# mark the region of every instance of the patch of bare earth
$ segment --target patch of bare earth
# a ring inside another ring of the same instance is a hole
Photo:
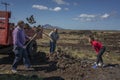
[[[45,80],[119,80],[120,78],[119,74],[120,70],[120,68],[119,64],[112,64],[104,68],[100,68],[94,69],[92,67],[93,60],[85,59],[77,59],[70,56],[65,53],[61,53],[52,55],[49,60],[46,56],[45,53],[41,52],[37,53],[38,54],[33,55],[31,63],[34,70],[29,71],[25,70],[25,68],[21,63],[18,68],[18,72],[17,74],[28,76],[34,75],[38,77],[42,77]],[[13,59],[9,60],[11,59],[8,57],[4,57],[0,59],[0,74],[12,74],[10,70],[11,70],[11,66]]]

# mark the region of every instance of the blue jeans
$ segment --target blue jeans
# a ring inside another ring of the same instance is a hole
[[[50,41],[50,53],[54,53],[56,48],[56,42],[54,42]]]
[[[20,61],[23,59],[24,64],[28,69],[30,66],[30,61],[28,57],[28,54],[25,48],[24,50],[23,48],[14,46],[14,51],[13,49],[15,56],[15,57],[12,67],[12,69],[16,70],[17,67]]]

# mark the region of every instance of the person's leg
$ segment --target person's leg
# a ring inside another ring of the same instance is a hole
[[[54,43],[50,41],[50,54],[54,52]]]
[[[98,53],[96,63],[97,65],[100,61],[100,55]]]
[[[22,51],[20,48],[16,48],[14,51],[15,57],[14,61],[12,65],[12,69],[15,70],[16,70],[19,63],[22,58],[22,53],[21,55]]]
[[[24,49],[23,50],[23,60],[24,64],[28,69],[30,66],[30,62],[27,51]]]
[[[101,62],[103,65],[103,61],[102,56],[105,51],[106,48],[104,47],[102,47],[97,56],[97,64]]]
[[[56,42],[53,42],[53,54],[55,52],[56,46]]]
[[[106,49],[105,47],[102,47],[100,57],[100,61],[103,65],[103,61],[102,57]]]
[[[51,50],[52,44],[50,40],[50,42],[50,52],[51,54]]]
[[[103,64],[102,54],[100,57],[100,63],[102,63]]]

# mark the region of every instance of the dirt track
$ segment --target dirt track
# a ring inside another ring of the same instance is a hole
[[[35,69],[31,71],[27,71],[25,70],[23,65],[20,65],[18,68],[18,74],[23,75],[27,75],[31,76],[32,75],[40,77],[43,77],[44,79],[45,80],[120,80],[119,71],[120,73],[120,65],[118,64],[110,64],[104,68],[92,69],[91,66],[93,62],[93,60],[81,59],[76,59],[70,56],[65,54],[64,52],[64,54],[54,55],[49,59],[51,60],[47,60],[44,53],[39,53],[35,55],[32,58],[33,61],[30,63],[32,63],[32,67]],[[2,57],[4,58],[0,59],[0,73],[3,74],[3,73],[6,74],[11,74],[11,70],[10,72],[12,61],[13,59],[9,60],[11,59],[8,57]],[[44,55],[44,59],[43,57]]]

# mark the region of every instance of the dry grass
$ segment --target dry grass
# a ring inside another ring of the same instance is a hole
[[[83,34],[84,35],[72,34],[67,34],[71,32],[71,30],[61,30],[59,32],[60,34],[60,38],[58,42],[58,43],[69,44],[79,44],[82,39],[83,42],[82,43],[89,45],[88,41],[84,39],[85,35]],[[73,49],[74,46],[62,46],[58,45],[59,48],[60,46],[62,50],[75,57],[81,58],[96,59],[96,53],[93,51],[85,50],[88,48],[81,50],[77,49]],[[44,47],[40,47],[39,45],[38,50],[38,51],[42,51],[48,53],[49,53],[49,40],[47,37],[43,36],[43,39],[37,40],[38,45],[47,44],[48,46]],[[104,57],[105,62],[120,63],[120,59],[118,55],[110,53],[109,56],[109,58],[104,56],[103,59]],[[96,32],[97,35],[102,35],[101,31],[98,31],[98,33]],[[48,33],[52,30],[45,30],[46,33]],[[80,32],[78,31],[77,31],[75,32]],[[109,34],[109,32],[106,33]]]

